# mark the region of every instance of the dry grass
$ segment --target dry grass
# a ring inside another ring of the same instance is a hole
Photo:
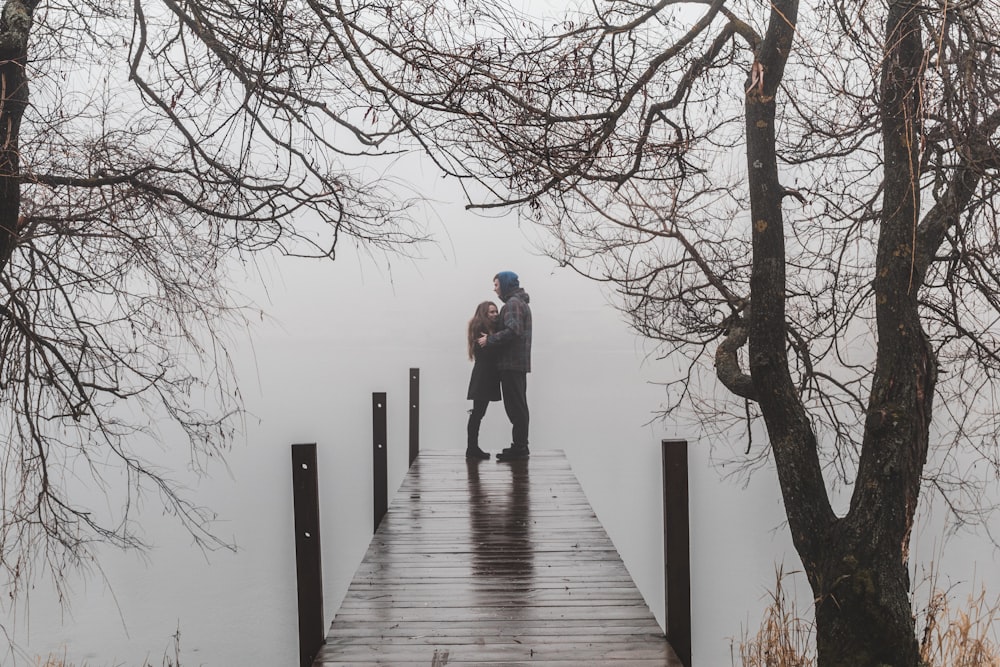
[[[114,663],[113,667],[181,667],[180,656],[180,627],[172,636],[173,647],[165,652],[159,665],[156,665],[147,658],[140,665],[132,666],[128,666],[123,663]],[[90,667],[87,663],[78,666],[73,663],[67,662],[65,657],[61,657],[50,655],[46,658],[36,658],[35,663],[36,667]]]
[[[929,667],[1000,667],[1000,647],[997,640],[997,630],[1000,619],[1000,599],[988,604],[984,588],[977,596],[969,595],[964,606],[956,608],[943,591],[935,590],[927,606],[920,615],[924,628],[921,644],[921,657]]]
[[[918,627],[922,627],[921,657],[926,667],[1000,667],[1000,599],[989,603],[984,589],[976,596],[970,594],[964,605],[955,605],[946,592],[935,589],[927,606],[916,615]],[[743,667],[812,667],[816,665],[814,627],[811,608],[802,613],[796,607],[795,600],[787,598],[784,580],[797,573],[786,573],[778,566],[774,589],[769,592],[770,603],[764,611],[760,626],[752,638],[745,628],[738,646],[739,656],[733,655],[733,664]]]
[[[38,667],[77,667],[75,663],[67,662],[62,658],[50,656],[41,661],[39,657],[34,664]],[[165,657],[160,667],[181,667],[180,663],[173,661],[170,657]],[[147,661],[143,661],[142,665],[137,667],[157,667],[151,662]],[[114,667],[127,667],[119,663],[115,663]],[[86,662],[78,667],[88,667]]]
[[[814,629],[812,621],[805,619],[796,607],[795,600],[787,597],[783,581],[795,573],[785,573],[780,565],[775,571],[776,579],[774,590],[769,591],[770,602],[763,615],[759,629],[754,637],[748,637],[746,628],[739,644],[739,664],[745,667],[811,667],[815,665],[814,652]]]
[[[67,662],[62,658],[50,656],[41,661],[39,657],[34,664],[38,667],[77,667],[75,663]],[[170,658],[165,657],[163,661],[159,667],[181,667],[180,662],[175,662]],[[147,661],[143,661],[142,665],[137,667],[157,667],[151,662]],[[115,663],[114,667],[127,667],[120,663]],[[78,667],[88,667],[87,662]]]

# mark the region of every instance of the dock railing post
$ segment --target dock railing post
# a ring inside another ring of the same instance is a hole
[[[412,465],[419,453],[419,394],[420,372],[419,368],[409,368],[409,459],[408,464]]]
[[[374,529],[376,531],[388,508],[387,457],[387,423],[386,392],[374,392],[372,396],[373,442],[373,491]]]
[[[292,444],[291,449],[293,494],[298,610],[300,667],[310,667],[325,641],[325,633],[323,613],[323,593],[321,557],[316,443],[306,444]]]
[[[665,637],[685,667],[691,667],[692,640],[691,635],[690,562],[689,503],[688,483],[687,440],[662,440],[662,451],[665,593]]]

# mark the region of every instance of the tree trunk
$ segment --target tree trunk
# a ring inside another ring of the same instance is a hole
[[[919,663],[919,653],[909,596],[909,578],[906,563],[900,552],[882,541],[873,541],[867,530],[850,528],[854,521],[842,519],[831,533],[830,545],[818,562],[807,565],[806,569],[815,597],[817,655],[819,667],[916,667]]]
[[[806,567],[816,598],[818,664],[822,667],[915,667],[921,663],[909,593],[908,552],[912,526],[928,449],[929,429],[937,367],[920,320],[917,296],[923,277],[916,246],[920,208],[919,171],[924,57],[918,6],[909,0],[892,0],[887,17],[881,88],[881,113],[884,159],[884,192],[874,284],[878,339],[876,366],[867,410],[862,451],[849,513],[829,533],[829,546],[814,563]]]
[[[922,53],[913,5],[896,1],[890,8],[883,82],[883,133],[886,145],[886,186],[875,283],[878,330],[878,353],[856,483],[848,516],[838,519],[832,511],[822,475],[815,434],[788,368],[785,299],[783,197],[775,152],[775,100],[794,33],[798,3],[774,1],[768,30],[757,51],[747,90],[746,107],[748,178],[752,214],[753,264],[749,333],[749,361],[755,394],[768,430],[791,534],[814,594],[819,667],[918,667],[919,655],[909,597],[908,544],[927,446],[936,368],[918,317],[916,294],[920,285],[913,247],[918,214],[919,86]]]
[[[28,102],[28,87],[25,69],[27,58],[27,46],[34,11],[39,0],[5,0],[0,18],[0,272],[4,269],[13,251],[19,231],[20,195],[19,134],[21,121]]]

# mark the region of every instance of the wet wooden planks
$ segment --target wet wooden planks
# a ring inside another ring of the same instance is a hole
[[[562,451],[534,452],[529,460],[513,463],[466,461],[461,451],[423,451],[414,462],[359,567],[314,666],[380,665],[436,667],[446,665],[622,665],[682,667],[579,486]]]

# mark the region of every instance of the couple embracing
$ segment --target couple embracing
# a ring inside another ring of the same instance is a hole
[[[504,305],[499,311],[493,302],[487,301],[478,305],[467,329],[469,356],[474,362],[467,398],[474,401],[467,427],[467,444],[466,457],[472,459],[490,459],[490,454],[479,447],[479,431],[481,422],[491,401],[503,400],[505,411],[512,425],[512,444],[496,455],[499,462],[525,459],[529,456],[528,439],[529,412],[526,396],[526,376],[530,369],[532,322],[529,296],[519,284],[518,276],[510,271],[502,271],[494,277],[494,291]]]

